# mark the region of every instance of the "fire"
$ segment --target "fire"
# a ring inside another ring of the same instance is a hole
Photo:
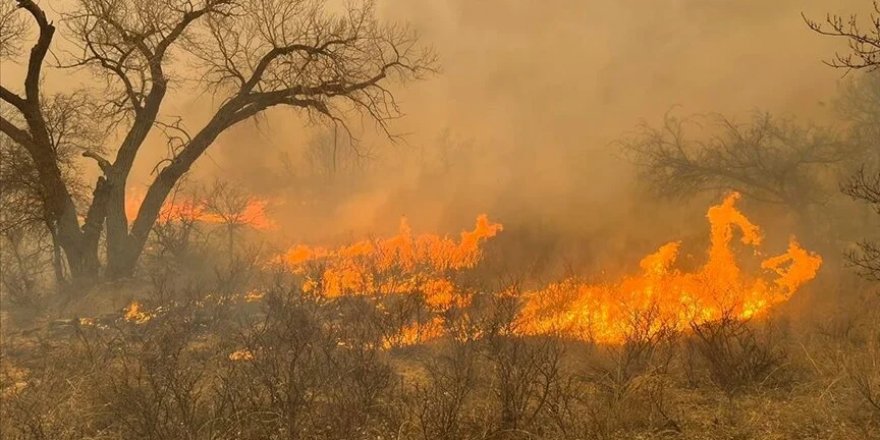
[[[733,246],[736,238],[758,256],[763,239],[761,229],[736,208],[739,193],[731,193],[719,204],[709,208],[710,242],[705,263],[694,271],[685,271],[676,267],[681,243],[676,241],[666,243],[640,261],[640,273],[601,283],[588,283],[575,276],[520,295],[508,290],[495,295],[517,295],[521,306],[514,319],[512,332],[522,335],[552,334],[603,344],[621,344],[637,327],[642,331],[687,330],[689,325],[731,317],[743,320],[763,315],[773,307],[790,299],[802,285],[815,277],[822,263],[821,257],[802,248],[793,236],[785,253],[760,260],[755,273],[740,266]],[[474,293],[457,283],[457,274],[478,265],[483,255],[482,245],[503,230],[502,224],[491,222],[486,215],[479,215],[472,230],[463,231],[458,239],[432,234],[414,234],[406,219],[401,220],[398,233],[392,237],[360,241],[336,248],[296,245],[278,259],[302,278],[302,291],[330,298],[346,296],[365,296],[375,299],[380,310],[383,306],[380,299],[394,295],[421,295],[430,314],[400,327],[384,341],[386,347],[415,344],[450,335],[443,315],[453,307],[466,315]],[[255,291],[244,296],[247,302],[260,301],[263,293]]]
[[[425,323],[415,323],[404,326],[399,333],[387,338],[384,342],[384,348],[388,348],[408,346],[428,341],[435,340],[444,336],[446,332],[445,323],[444,319],[438,316]]]
[[[716,320],[726,316],[746,319],[766,313],[770,308],[791,298],[800,286],[814,278],[822,262],[822,257],[804,250],[793,237],[785,254],[762,260],[761,269],[778,276],[770,281],[765,275],[743,275],[731,246],[736,231],[740,232],[742,244],[757,248],[763,242],[760,229],[734,207],[740,195],[732,192],[721,204],[710,208],[707,215],[710,225],[711,242],[706,263],[698,271],[687,273],[674,268],[680,246],[679,242],[667,243],[641,261],[642,274],[627,277],[617,282],[590,284],[572,278],[526,294],[525,302],[516,322],[518,331],[523,334],[558,334],[579,339],[609,344],[622,343],[636,323],[649,318],[653,330],[661,328],[685,329],[689,324]]]
[[[604,344],[623,343],[636,325],[649,327],[648,332],[663,329],[686,330],[689,325],[730,317],[747,319],[764,314],[772,307],[790,299],[802,285],[815,277],[822,262],[821,257],[806,250],[792,237],[785,253],[761,260],[759,274],[744,273],[732,247],[735,236],[757,254],[763,239],[760,229],[735,207],[741,195],[732,192],[721,204],[709,208],[707,215],[710,226],[710,244],[706,262],[697,270],[689,273],[676,268],[681,242],[668,242],[640,261],[641,274],[593,285],[574,277],[520,295],[521,307],[514,321],[513,332],[523,335],[553,334]],[[303,291],[331,298],[349,295],[363,295],[378,299],[388,295],[422,294],[426,305],[436,314],[425,321],[405,325],[385,342],[386,347],[416,344],[448,335],[442,313],[454,307],[466,311],[472,294],[455,284],[454,273],[477,266],[482,257],[481,244],[502,230],[502,224],[489,222],[487,215],[479,215],[473,229],[461,233],[459,240],[430,234],[414,235],[405,219],[401,221],[398,235],[389,238],[363,241],[334,249],[299,245],[291,248],[281,259],[303,278]]]
[[[251,290],[244,295],[245,302],[250,303],[257,302],[263,299],[265,295],[263,291]]]
[[[152,318],[152,314],[142,311],[141,310],[141,304],[137,301],[132,301],[128,307],[126,307],[125,312],[123,316],[125,320],[139,324],[142,324],[148,321]]]
[[[170,199],[162,206],[157,222],[164,223],[173,220],[186,219],[209,224],[227,224],[246,225],[258,230],[266,230],[273,229],[277,226],[267,213],[268,200],[250,197],[242,208],[236,212],[218,213],[211,209],[205,201],[185,198],[181,199]],[[130,219],[135,218],[143,200],[143,194],[134,192],[125,199],[125,208],[126,216]]]
[[[302,291],[332,298],[349,295],[363,295],[378,299],[391,295],[422,295],[425,305],[433,312],[440,313],[453,307],[465,307],[470,302],[470,293],[459,288],[453,278],[456,273],[476,266],[482,258],[481,244],[504,229],[501,224],[491,222],[486,215],[479,215],[472,230],[461,232],[458,240],[433,234],[414,235],[406,219],[401,220],[398,234],[389,238],[360,241],[350,245],[332,249],[299,245],[290,249],[281,259],[286,265],[304,276]],[[388,337],[383,343],[386,348],[417,344],[442,337],[445,332],[445,321],[438,315],[425,322],[416,322],[403,326],[397,334]]]
[[[254,359],[254,355],[250,350],[244,349],[239,349],[229,354],[228,359],[232,361],[250,361]]]
[[[479,215],[473,230],[461,232],[459,241],[432,234],[414,235],[406,219],[401,220],[398,234],[390,238],[362,241],[335,249],[299,245],[292,248],[281,259],[297,272],[306,274],[302,289],[307,292],[315,292],[328,297],[337,297],[345,295],[360,295],[379,296],[395,294],[420,293],[424,295],[428,305],[437,310],[441,310],[467,302],[467,297],[456,289],[451,276],[457,271],[474,267],[482,257],[481,244],[502,230],[502,224],[489,222],[487,215]]]

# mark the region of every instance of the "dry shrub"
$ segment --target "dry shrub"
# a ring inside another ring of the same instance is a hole
[[[880,310],[880,297],[862,298],[860,311],[850,313],[845,326],[834,327],[829,325],[822,326],[822,334],[825,339],[824,357],[832,359],[828,369],[839,373],[845,388],[842,391],[851,397],[852,404],[849,409],[852,421],[868,430],[880,428]],[[832,333],[829,329],[839,330]]]
[[[493,375],[491,390],[497,405],[498,427],[499,431],[530,431],[542,428],[536,422],[545,412],[548,399],[560,379],[560,363],[563,352],[561,344],[557,339],[550,337],[525,338],[499,335],[494,335],[487,338],[484,349],[491,366]]]
[[[689,338],[687,346],[689,355],[696,355],[707,370],[709,380],[731,398],[751,388],[764,385],[779,384],[782,379],[782,372],[786,359],[786,354],[776,337],[773,327],[769,324],[762,329],[758,329],[748,321],[735,318],[726,313],[721,319],[702,323],[691,322],[692,337]]]
[[[216,360],[200,335],[201,326],[195,321],[192,304],[165,308],[162,314],[142,323],[137,323],[121,320],[108,329],[90,327],[83,339],[88,351],[88,360],[94,369],[101,372],[90,385],[92,389],[90,399],[102,409],[97,419],[104,429],[123,438],[148,438],[163,439],[186,438],[209,438],[216,433],[216,427],[211,422],[217,418],[209,404],[210,372],[214,370]]]
[[[646,312],[630,315],[625,340],[620,346],[603,347],[603,351],[597,354],[589,365],[589,371],[585,376],[585,394],[584,401],[588,423],[583,428],[588,435],[597,438],[611,438],[639,431],[658,432],[681,432],[679,423],[668,402],[668,391],[674,385],[669,370],[677,354],[678,346],[678,331],[658,314],[656,308],[649,308]]]
[[[14,309],[14,315],[19,318],[25,316],[32,318],[37,314],[45,310],[50,300],[54,285],[52,260],[48,257],[52,255],[45,249],[50,246],[45,242],[45,238],[26,230],[16,229],[0,231],[0,281],[0,297],[6,307]]]
[[[476,294],[469,308],[444,312],[450,335],[418,346],[386,348],[393,330],[429,312],[415,295],[326,298],[286,287],[287,279],[279,278],[259,303],[227,304],[227,313],[213,313],[202,294],[182,288],[180,282],[158,283],[154,300],[170,298],[161,308],[144,305],[155,316],[140,325],[118,319],[86,327],[68,324],[27,345],[4,343],[0,438],[33,439],[183,439],[199,440],[308,438],[313,439],[515,439],[744,438],[872,438],[878,431],[877,325],[865,314],[852,323],[831,326],[804,336],[812,374],[790,387],[778,387],[788,370],[781,346],[793,340],[773,327],[731,320],[695,325],[692,334],[680,334],[653,313],[631,315],[629,335],[620,346],[604,347],[551,335],[524,337],[516,329],[517,297]],[[684,366],[690,364],[695,380],[691,389],[681,380]]]
[[[561,368],[564,349],[561,339],[551,336],[541,336],[529,337],[517,336],[516,326],[517,300],[511,296],[500,296],[492,299],[489,303],[490,310],[485,313],[479,323],[481,337],[478,342],[483,356],[487,363],[487,374],[489,378],[489,394],[493,397],[496,435],[539,435],[550,427],[545,421],[548,409],[548,402],[557,388],[561,386],[562,374]]]
[[[88,329],[74,328],[74,333],[62,336],[41,333],[33,337],[21,337],[14,341],[4,337],[3,346],[3,356],[0,360],[0,438],[19,439],[52,440],[99,438],[107,430],[101,421],[105,408],[93,398],[94,385],[106,377],[107,372],[97,367],[93,361],[94,352],[86,341],[85,333]]]
[[[222,371],[219,392],[227,409],[226,416],[239,429],[241,438],[305,437],[318,438],[367,438],[393,424],[394,414],[387,414],[389,397],[397,382],[395,374],[385,360],[385,354],[381,350],[381,333],[372,319],[357,319],[358,313],[357,302],[340,303],[320,301],[289,291],[267,293],[265,317],[244,331],[241,337],[241,352],[248,353],[247,359],[228,361]]]
[[[479,383],[477,359],[478,354],[472,344],[453,341],[446,345],[437,353],[431,353],[425,363],[426,382],[414,384],[413,389],[415,416],[420,436],[426,440],[450,440],[462,438],[485,427],[479,426],[479,421],[465,413],[470,403],[482,390],[478,389]]]

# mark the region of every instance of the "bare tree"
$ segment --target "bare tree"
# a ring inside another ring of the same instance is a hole
[[[844,39],[848,43],[849,51],[835,54],[834,58],[825,63],[835,68],[875,70],[880,64],[880,3],[876,0],[872,3],[874,11],[870,17],[870,24],[866,27],[860,26],[858,17],[855,13],[847,17],[831,14],[827,14],[823,23],[809,18],[804,15],[803,19],[812,30],[822,35]]]
[[[109,158],[96,144],[81,153],[96,161],[102,172],[84,211],[78,210],[73,190],[64,179],[61,159],[53,144],[53,127],[40,84],[57,28],[34,0],[16,0],[19,13],[25,14],[38,35],[27,57],[27,72],[20,91],[0,85],[0,99],[14,111],[14,116],[0,115],[0,131],[28,152],[38,176],[42,203],[75,279],[94,279],[98,272],[98,245],[102,232],[106,231],[107,273],[111,278],[131,275],[164,202],[176,184],[221,133],[238,123],[258,116],[272,107],[288,107],[347,128],[346,121],[358,114],[376,122],[384,132],[390,134],[388,123],[401,115],[388,85],[392,80],[418,79],[435,69],[435,55],[418,44],[417,36],[405,26],[378,23],[372,0],[356,1],[337,13],[326,0],[78,0],[72,11],[61,16],[66,37],[75,49],[62,56],[62,67],[88,69],[105,89],[91,89],[88,97],[95,105],[90,117],[122,132],[121,140]],[[157,128],[169,138],[170,155],[155,166],[155,176],[134,219],[128,219],[124,208],[127,179],[148,135]],[[171,119],[162,114],[162,107],[170,93],[185,88],[208,92],[217,103],[209,120],[191,132],[181,119]],[[3,15],[2,25],[18,33],[4,35],[2,50],[13,53],[24,44],[27,28],[15,26],[19,18]]]
[[[27,241],[42,242],[51,241],[52,259],[56,281],[60,283],[64,282],[66,271],[58,241],[58,230],[45,203],[46,195],[33,159],[28,150],[5,136],[0,136],[0,202],[4,208],[0,214],[0,233],[7,236],[17,236]],[[80,94],[54,96],[44,103],[51,144],[62,180],[71,193],[74,203],[83,205],[87,191],[76,176],[81,172],[76,163],[77,150],[86,140],[97,138],[97,133],[84,124],[82,108],[84,96]],[[83,130],[75,130],[74,125],[84,125]],[[6,109],[0,109],[1,117]]]
[[[21,41],[26,34],[27,27],[26,23],[20,15],[16,14],[16,9],[13,3],[9,2],[0,3],[0,57],[7,58],[15,57],[20,55],[22,48]]]
[[[867,203],[880,213],[880,172],[877,168],[876,146],[877,142],[880,101],[877,96],[880,89],[876,75],[869,74],[860,79],[860,83],[848,90],[845,96],[848,110],[847,115],[852,123],[853,135],[863,144],[876,151],[872,161],[868,161],[852,176],[841,184],[842,191],[853,198]],[[829,66],[849,70],[864,70],[873,73],[880,64],[880,2],[874,1],[869,26],[860,25],[858,16],[854,14],[846,18],[836,15],[828,14],[823,24],[805,17],[806,24],[814,31],[822,35],[843,39],[848,43],[849,51],[844,53],[837,53],[832,60],[826,62]],[[859,245],[859,251],[848,253],[847,258],[867,279],[880,280],[880,245],[869,240],[863,240]]]
[[[748,124],[740,124],[720,115],[682,119],[667,114],[660,128],[642,125],[636,135],[623,141],[623,145],[633,161],[640,167],[641,175],[658,192],[669,195],[683,195],[712,190],[722,191],[737,190],[754,200],[783,205],[804,216],[810,206],[823,202],[836,184],[838,169],[852,158],[850,143],[831,130],[810,126],[803,126],[784,119],[777,119],[768,114],[758,114]],[[702,134],[692,134],[703,130]]]
[[[869,204],[880,215],[880,173],[867,171],[863,168],[847,180],[841,184],[842,191],[853,198]],[[880,282],[880,244],[874,241],[865,239],[858,243],[858,250],[848,252],[846,256],[852,266],[856,268],[864,278]]]
[[[874,167],[880,164],[880,151],[873,147],[880,135],[880,72],[862,72],[862,74],[851,77],[849,81],[844,82],[834,102],[835,111],[846,123],[847,133],[852,143],[858,146],[867,153],[863,157],[868,160],[867,165]]]
[[[216,217],[216,221],[225,228],[227,245],[226,251],[228,255],[230,267],[235,263],[235,237],[239,229],[258,220],[254,217],[256,213],[248,211],[248,206],[255,202],[254,198],[226,182],[217,180],[206,193],[204,204],[206,213]]]

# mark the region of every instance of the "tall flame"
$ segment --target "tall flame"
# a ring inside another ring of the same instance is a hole
[[[676,329],[686,328],[689,324],[716,320],[726,316],[745,319],[764,313],[773,306],[788,300],[802,284],[814,278],[822,262],[822,257],[804,250],[793,237],[785,254],[763,260],[761,267],[778,276],[770,282],[765,275],[743,275],[731,247],[735,231],[741,232],[741,243],[757,248],[762,242],[761,230],[736,209],[735,204],[741,195],[732,192],[721,204],[710,208],[707,215],[710,223],[711,242],[706,263],[698,271],[687,273],[674,268],[680,245],[677,241],[668,243],[641,260],[641,274],[624,278],[616,283],[588,284],[575,279],[569,279],[526,294],[525,303],[517,319],[517,330],[524,334],[542,334],[553,333],[600,343],[620,343],[625,340],[635,321],[650,316],[654,327],[664,326]]]
[[[521,294],[521,307],[513,322],[513,332],[523,335],[551,334],[604,344],[623,343],[637,324],[650,326],[649,331],[664,329],[685,330],[689,325],[728,317],[746,319],[766,313],[771,307],[786,301],[805,283],[813,279],[822,263],[821,257],[806,250],[792,237],[785,253],[762,260],[757,273],[749,273],[740,267],[733,246],[735,237],[757,254],[763,238],[760,229],[735,207],[741,195],[732,192],[719,204],[708,209],[707,217],[710,225],[710,243],[705,264],[690,273],[676,267],[681,242],[668,242],[640,261],[640,273],[614,281],[592,284],[573,277]],[[475,267],[482,257],[481,244],[502,230],[502,225],[490,222],[486,215],[480,215],[473,230],[462,232],[459,240],[430,234],[414,235],[405,219],[401,221],[398,235],[389,238],[363,241],[334,249],[299,245],[292,248],[282,257],[282,261],[304,277],[303,290],[328,297],[362,295],[376,298],[396,294],[421,294],[434,314],[425,321],[405,325],[385,343],[389,346],[414,344],[447,335],[441,312],[456,307],[467,309],[472,295],[455,283],[454,275],[459,271]]]

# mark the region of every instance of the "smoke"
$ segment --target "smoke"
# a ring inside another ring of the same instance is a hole
[[[274,112],[258,125],[247,123],[221,138],[208,159],[202,160],[195,173],[199,177],[219,175],[285,202],[275,208],[287,239],[313,240],[393,231],[400,216],[407,216],[416,229],[458,232],[480,211],[508,225],[507,234],[523,229],[551,241],[578,242],[584,253],[604,253],[603,259],[632,251],[642,253],[656,244],[636,230],[679,232],[684,218],[699,218],[705,202],[659,214],[664,203],[638,198],[631,167],[622,158],[616,141],[642,120],[657,122],[669,109],[682,114],[720,112],[745,120],[755,110],[796,115],[803,119],[829,123],[835,114],[825,102],[833,98],[842,74],[821,63],[842,47],[807,30],[800,13],[819,20],[827,13],[861,12],[867,5],[861,1],[663,0],[650,3],[618,0],[537,2],[469,1],[418,2],[389,0],[380,3],[383,19],[410,23],[440,54],[443,72],[429,80],[398,87],[395,94],[408,117],[391,125],[394,132],[405,134],[400,142],[390,143],[367,122],[355,121],[355,131],[361,140],[355,153],[344,136],[336,136],[337,170],[331,177],[307,158],[334,132],[308,124],[290,112]]]
[[[381,0],[380,13],[384,20],[409,23],[439,54],[443,71],[428,80],[394,87],[397,99],[407,116],[390,127],[402,137],[392,143],[367,120],[351,120],[358,142],[289,110],[272,111],[257,121],[244,123],[224,134],[194,168],[189,184],[220,178],[271,200],[282,241],[318,241],[394,231],[401,216],[407,216],[415,229],[455,233],[467,227],[478,212],[507,225],[501,240],[523,241],[523,255],[539,247],[553,253],[576,248],[577,258],[598,264],[616,256],[625,261],[657,246],[654,234],[681,236],[684,220],[698,228],[706,200],[684,206],[640,198],[632,168],[622,157],[616,141],[643,120],[656,123],[670,109],[683,114],[719,112],[743,119],[758,109],[820,122],[832,122],[835,114],[825,102],[833,98],[842,74],[822,64],[843,44],[809,32],[800,13],[819,20],[827,13],[862,13],[871,5],[862,0],[660,0],[648,2],[629,0],[485,1],[451,0],[437,1]],[[191,129],[197,128],[216,104],[208,94],[186,96],[187,84],[178,84],[164,114],[185,116]],[[168,153],[158,134],[144,151],[129,185],[136,187],[149,184],[154,164]]]

